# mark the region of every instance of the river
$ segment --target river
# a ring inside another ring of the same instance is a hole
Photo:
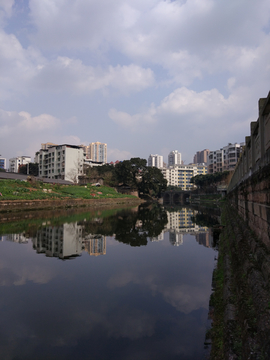
[[[194,219],[201,220],[200,215],[192,208],[168,209],[153,205],[130,209],[115,210],[97,210],[72,213],[71,211],[45,214],[35,218],[23,218],[13,221],[0,219],[0,283],[1,287],[0,306],[1,311],[0,322],[0,351],[2,360],[63,360],[85,359],[150,360],[197,360],[206,358],[205,335],[210,325],[208,317],[212,275],[217,254],[210,231],[200,220],[197,226]]]

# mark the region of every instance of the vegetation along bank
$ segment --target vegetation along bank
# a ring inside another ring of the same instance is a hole
[[[120,194],[113,188],[105,186],[93,186],[89,184],[84,186],[72,185],[64,185],[43,183],[38,181],[30,182],[18,180],[0,180],[0,212],[24,210],[69,207],[75,207],[105,205],[122,204],[139,203],[143,201],[134,196],[125,194]]]

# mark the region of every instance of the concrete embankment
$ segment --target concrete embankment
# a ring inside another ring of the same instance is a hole
[[[218,264],[214,272],[213,279],[215,290],[211,298],[210,305],[214,307],[213,327],[211,331],[212,344],[211,359],[240,359],[245,360],[250,359],[270,359],[270,288],[269,284],[270,274],[270,254],[268,249],[265,245],[248,227],[244,221],[230,204],[226,202],[222,211],[222,223],[224,227],[220,236]]]
[[[109,198],[107,199],[79,199],[45,200],[11,200],[13,201],[4,200],[0,201],[0,212],[9,212],[29,210],[55,209],[60,208],[72,208],[87,207],[108,206],[121,205],[128,206],[133,204],[137,205],[145,201],[138,198]]]

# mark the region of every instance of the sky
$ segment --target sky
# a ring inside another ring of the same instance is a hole
[[[41,143],[85,145],[96,141],[107,143],[109,162],[139,157],[147,159],[150,154],[163,155],[166,163],[169,151],[178,150],[185,164],[191,163],[196,152],[204,149],[217,150],[230,143],[243,142],[250,133],[250,122],[258,119],[258,99],[267,96],[270,89],[270,0],[50,0],[0,0],[0,154],[7,159],[17,156],[28,155],[34,160],[34,155],[41,147]]]

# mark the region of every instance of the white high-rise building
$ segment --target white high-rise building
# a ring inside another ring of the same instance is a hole
[[[39,164],[39,176],[45,178],[56,179],[60,179],[74,182],[78,182],[78,176],[83,174],[84,151],[82,147],[73,145],[64,144],[62,145],[50,146],[45,149],[40,149],[35,155],[35,162]]]
[[[171,166],[177,165],[181,165],[181,153],[178,152],[178,150],[173,150],[175,151],[171,151],[168,156],[168,167]]]
[[[27,156],[22,156],[18,157],[9,159],[9,172],[19,173],[18,172],[21,165],[25,165],[31,162],[31,157]]]
[[[156,155],[150,154],[148,160],[148,166],[152,167],[163,168],[163,156],[155,154]]]

